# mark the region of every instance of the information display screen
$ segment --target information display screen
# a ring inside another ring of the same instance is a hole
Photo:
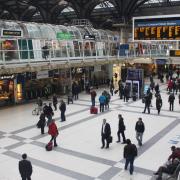
[[[133,33],[134,41],[139,40],[180,40],[180,14],[179,17],[166,17],[162,16],[160,19],[160,17],[148,18],[148,17],[143,19],[133,18]]]
[[[170,50],[170,57],[180,57],[180,50]]]

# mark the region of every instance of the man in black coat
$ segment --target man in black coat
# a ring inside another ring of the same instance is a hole
[[[23,160],[19,161],[19,171],[22,178],[22,180],[31,180],[32,170],[32,166],[30,161],[26,160],[27,158],[27,154],[23,154],[22,157]]]
[[[147,112],[146,111],[147,108],[148,110],[148,114],[150,114],[150,108],[151,102],[151,98],[150,94],[148,94],[144,97],[145,99],[145,107],[143,113]]]
[[[156,99],[156,109],[158,110],[158,114],[159,116],[160,112],[162,105],[162,100],[160,95],[158,95]]]
[[[139,118],[137,122],[136,123],[135,128],[136,134],[136,138],[138,142],[139,146],[142,146],[142,142],[143,134],[145,130],[145,126],[142,120],[142,118]]]
[[[130,162],[130,171],[129,169],[131,176],[133,173],[134,169],[134,165],[133,165],[135,157],[137,156],[137,149],[135,145],[133,143],[132,145],[130,139],[127,139],[126,142],[127,144],[124,148],[124,157],[126,160],[125,165],[125,169],[126,171],[129,164]]]
[[[170,105],[169,110],[172,111],[174,110],[174,103],[175,97],[173,93],[172,92],[169,96],[169,97],[168,101]]]
[[[53,103],[54,109],[56,112],[57,108],[58,100],[56,94],[54,94],[53,97]]]
[[[61,101],[61,105],[60,103],[59,109],[61,112],[61,121],[63,121],[61,122],[66,121],[65,113],[66,109],[66,105],[64,101],[62,99]]]
[[[109,142],[110,144],[109,140],[111,135],[111,130],[110,126],[106,121],[106,119],[103,119],[103,122],[101,131],[102,143],[102,147],[101,148],[103,149],[105,145],[105,139],[106,141],[106,148],[109,148]]]
[[[119,120],[118,129],[117,135],[118,137],[118,141],[115,142],[119,143],[120,141],[120,134],[121,134],[123,139],[123,143],[121,144],[125,144],[126,142],[125,133],[124,135],[125,127],[123,118],[121,114],[118,115]]]

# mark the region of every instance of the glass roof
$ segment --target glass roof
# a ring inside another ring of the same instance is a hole
[[[62,10],[62,13],[69,12],[74,12],[74,9],[70,7],[66,7],[66,8]]]
[[[97,5],[94,9],[101,9],[109,7],[114,7],[114,5],[108,1],[104,1],[106,2],[103,2]]]

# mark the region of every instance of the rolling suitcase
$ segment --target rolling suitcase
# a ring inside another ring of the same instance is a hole
[[[49,142],[45,147],[46,151],[51,151],[53,147],[53,143],[51,142]]]
[[[90,109],[90,114],[97,114],[98,112],[98,108],[97,108],[94,106],[93,105]]]

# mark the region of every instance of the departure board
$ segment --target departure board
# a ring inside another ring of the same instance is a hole
[[[161,19],[159,16],[151,17],[137,18],[133,18],[133,33],[134,41],[149,40],[180,40],[180,15],[178,15],[175,17],[162,16]]]

